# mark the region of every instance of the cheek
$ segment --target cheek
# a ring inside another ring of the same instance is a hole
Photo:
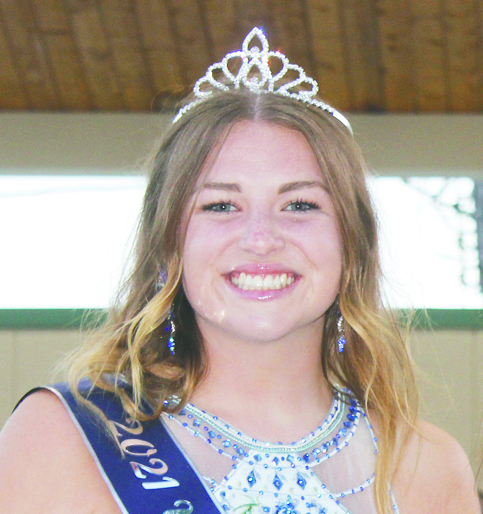
[[[202,305],[213,300],[213,294],[212,289],[213,279],[220,273],[220,266],[225,240],[220,233],[209,224],[203,223],[199,223],[197,219],[192,219],[188,225],[183,252],[183,275],[182,279],[184,289],[191,304],[196,309],[196,305]]]
[[[334,301],[340,289],[342,271],[343,255],[343,250],[340,236],[338,230],[334,229],[333,230],[324,232],[324,237],[313,237],[311,241],[307,241],[306,252],[314,273],[314,280],[312,284],[312,293],[319,301],[324,310]]]
[[[216,261],[213,262],[212,248],[208,245],[202,245],[201,249],[193,239],[190,246],[186,247],[183,255],[185,261],[183,265],[182,283],[187,299],[194,311],[196,317],[214,322],[219,323],[223,320],[225,311],[222,307],[222,303],[217,293],[217,289],[214,285],[214,278],[216,274]]]
[[[336,287],[337,291],[340,289],[340,283],[342,271],[342,265],[343,259],[342,248],[340,240],[338,238],[331,241],[330,244],[325,247],[325,253],[322,255],[326,262],[325,267],[326,269],[325,274],[333,279],[334,283],[334,287]]]
[[[200,231],[199,231],[190,223],[186,235],[183,252],[183,286],[191,303],[191,296],[199,287],[203,279],[203,273],[207,268],[202,263],[206,262],[207,257],[206,253],[207,249],[203,242],[205,239]]]
[[[324,264],[339,267],[342,265],[342,240],[337,226],[333,223],[323,223],[317,225],[301,227],[298,231],[293,231],[291,235],[293,243],[299,247],[316,268],[324,269]]]
[[[331,264],[335,268],[334,271],[339,270],[339,273],[342,267],[342,242],[338,231],[334,230],[332,233],[319,244],[319,251]]]
[[[183,252],[183,264],[184,274],[190,279],[199,280],[210,265],[211,261],[213,260],[214,246],[212,243],[213,238],[208,231],[205,230],[203,226],[197,226],[194,224],[190,223],[186,235]]]
[[[232,224],[221,221],[217,222],[193,217],[190,221],[187,228],[183,254],[184,262],[190,265],[192,260],[201,267],[205,267],[214,263],[220,260],[226,248],[233,243],[236,238],[237,229]]]
[[[183,266],[182,283],[188,301],[194,310],[198,312],[202,306],[207,306],[207,299],[204,293],[206,286],[206,274],[203,274],[203,268],[198,265],[199,261],[191,259],[189,259],[189,255],[186,255],[187,264]]]

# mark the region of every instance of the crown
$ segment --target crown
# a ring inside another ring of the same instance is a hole
[[[303,68],[295,64],[290,63],[287,57],[279,51],[270,51],[267,39],[260,28],[254,27],[243,40],[242,50],[229,53],[218,63],[213,64],[207,69],[206,74],[195,83],[193,91],[196,98],[181,108],[173,120],[173,124],[180,119],[188,110],[202,102],[213,94],[213,90],[202,88],[207,84],[218,90],[227,91],[244,87],[254,93],[272,93],[291,98],[317,107],[330,114],[345,126],[352,134],[352,129],[348,120],[337,110],[316,98],[319,87],[315,79],[307,76]],[[273,73],[270,67],[270,59],[278,60],[281,65],[280,70]],[[241,58],[241,65],[235,75],[231,70],[236,62],[240,63]],[[288,81],[285,75],[290,72],[298,75],[292,80]],[[221,81],[214,77],[214,72],[218,74],[222,73],[225,80]],[[251,45],[254,38],[257,38],[262,47]],[[308,88],[300,91],[299,86]]]

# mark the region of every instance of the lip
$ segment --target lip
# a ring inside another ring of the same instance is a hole
[[[298,276],[296,272],[293,269],[278,263],[247,263],[234,268],[229,272],[224,275],[230,275],[234,273],[238,273],[238,274],[243,272],[247,274],[259,275],[278,274],[289,273]]]

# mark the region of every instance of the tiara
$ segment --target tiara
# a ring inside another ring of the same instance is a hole
[[[217,90],[226,91],[243,87],[254,93],[272,93],[291,98],[313,105],[330,114],[340,122],[352,133],[352,128],[346,117],[329,105],[315,98],[319,88],[315,79],[307,76],[303,68],[295,64],[290,63],[287,57],[279,51],[270,51],[267,39],[260,28],[254,27],[243,40],[242,50],[229,53],[218,63],[213,64],[207,69],[206,74],[195,83],[193,91],[196,98],[181,108],[173,120],[173,124],[180,119],[188,110],[202,102],[213,94],[213,90],[202,88],[208,84]],[[270,58],[278,59],[282,68],[273,75],[270,65]],[[230,71],[230,65],[241,58],[241,64],[236,75]],[[295,72],[299,75],[289,82],[282,80],[288,72]],[[214,77],[214,72],[221,72],[224,76],[224,82],[220,81]],[[254,37],[261,43],[261,49],[255,45],[251,46]],[[301,85],[311,88],[306,90],[296,90]],[[260,74],[253,75],[254,68]]]

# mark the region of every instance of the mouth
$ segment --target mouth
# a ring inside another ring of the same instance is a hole
[[[257,291],[278,290],[286,288],[293,284],[297,277],[296,277],[294,273],[284,273],[276,274],[278,273],[266,274],[253,274],[242,272],[233,272],[227,277],[233,285],[240,289],[244,290]]]

